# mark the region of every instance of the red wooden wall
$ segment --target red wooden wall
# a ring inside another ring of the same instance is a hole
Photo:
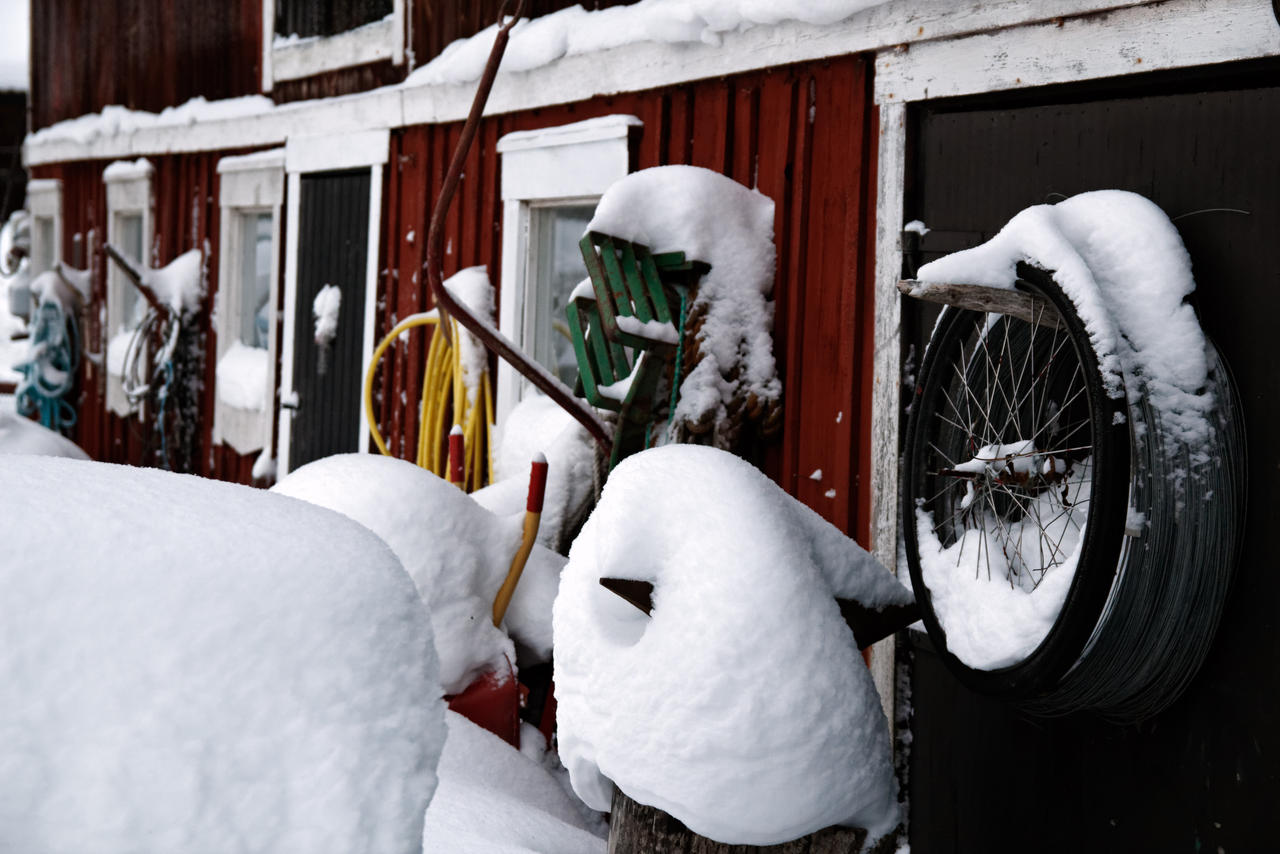
[[[868,532],[870,392],[872,359],[874,162],[876,135],[869,91],[870,65],[863,57],[846,58],[491,118],[481,127],[448,222],[444,273],[483,263],[499,285],[501,208],[497,140],[508,132],[556,125],[613,113],[635,114],[645,123],[635,152],[636,168],[668,164],[692,164],[717,170],[772,197],[777,205],[775,232],[779,252],[776,286],[775,349],[784,383],[785,419],[781,439],[770,446],[765,468],[784,487],[842,528],[862,538]],[[434,199],[461,126],[455,124],[410,128],[394,133],[384,201],[384,281],[378,328],[383,333],[398,319],[428,306],[421,270],[430,199]],[[411,457],[417,433],[416,412],[424,356],[419,335],[407,345],[396,346],[383,368],[393,393],[381,395],[382,421],[396,438],[402,456]],[[819,483],[808,476],[819,468],[824,474]]]
[[[30,62],[33,130],[115,104],[154,112],[201,95],[211,100],[258,93],[261,87],[261,0],[225,0],[216,4],[200,0],[32,0]]]
[[[870,66],[864,57],[844,58],[489,118],[483,122],[446,227],[445,274],[482,263],[500,287],[501,211],[498,139],[508,132],[557,125],[612,113],[635,114],[645,123],[632,151],[636,169],[671,163],[711,167],[775,199],[778,261],[774,347],[784,385],[784,423],[781,436],[767,447],[765,469],[784,487],[845,530],[864,538],[869,526],[869,441],[873,312],[874,114],[869,96]],[[393,132],[384,189],[377,326],[380,336],[400,318],[428,307],[420,273],[429,211],[460,130],[459,124],[405,128]],[[155,165],[156,261],[163,263],[208,240],[210,291],[217,285],[218,207],[217,160],[233,151],[150,158]],[[411,457],[417,434],[416,409],[424,360],[422,336],[413,336],[384,360],[379,385],[380,420],[399,456]],[[77,439],[95,458],[142,464],[147,439],[136,421],[106,413],[97,367],[88,366]],[[100,246],[106,217],[101,161],[39,168],[36,175],[63,179],[65,257],[71,257],[72,234],[97,229]],[[215,366],[210,354],[205,363],[199,474],[248,483],[252,460],[211,442]],[[95,260],[95,299],[100,303],[105,286],[101,254]],[[95,314],[89,329],[89,347],[98,352],[102,345]],[[200,320],[208,337],[206,353],[217,352],[206,309]],[[808,477],[821,468],[821,481]]]
[[[254,456],[240,456],[227,445],[212,443],[216,343],[209,316],[218,281],[219,191],[216,165],[219,158],[242,151],[222,151],[148,158],[153,165],[154,231],[150,263],[162,266],[191,248],[206,249],[208,294],[196,322],[206,339],[204,371],[196,380],[202,383],[199,438],[193,471],[208,477],[249,484]],[[102,176],[106,161],[87,161],[36,168],[35,177],[61,179],[63,187],[63,258],[74,260],[74,235],[94,233],[95,252],[91,260],[93,301],[83,333],[85,351],[101,354],[105,345],[99,308],[105,304],[107,259],[101,248],[106,238],[106,196]],[[121,418],[108,411],[105,399],[105,375],[101,360],[83,360],[78,418],[72,438],[95,459],[138,465],[156,465],[151,423],[133,417]]]

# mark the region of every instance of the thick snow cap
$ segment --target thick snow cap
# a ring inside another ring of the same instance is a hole
[[[88,455],[78,446],[59,433],[44,427],[37,422],[8,411],[0,410],[0,454],[16,454],[63,457],[85,460],[89,459]]]
[[[1085,325],[1113,396],[1119,396],[1122,378],[1131,403],[1144,392],[1161,417],[1161,427],[1171,440],[1195,447],[1204,443],[1209,431],[1205,415],[1214,402],[1206,392],[1207,362],[1204,337],[1191,305],[1183,301],[1195,288],[1190,258],[1175,226],[1158,206],[1141,195],[1116,189],[1082,193],[1055,205],[1039,205],[1025,209],[1012,218],[996,236],[983,245],[949,255],[919,268],[920,281],[977,284],[1013,288],[1017,263],[1025,260],[1053,272],[1055,281],[1071,299]]]
[[[6,521],[0,552],[0,850],[28,852],[411,852],[417,847],[445,733],[430,627],[409,577],[382,541],[340,515],[263,491],[158,471],[60,459],[10,456],[0,468],[0,517]]]
[[[702,446],[668,446],[632,456],[614,471],[592,516],[574,544],[555,605],[556,679],[561,754],[578,795],[594,809],[609,810],[613,781],[632,798],[668,811],[698,833],[729,844],[776,844],[837,823],[864,826],[877,838],[897,825],[897,803],[886,722],[870,676],[833,598],[852,598],[874,607],[911,601],[911,593],[854,542],[738,457]],[[601,576],[653,582],[651,618],[598,584]]]
[[[429,612],[440,660],[441,682],[447,695],[458,693],[485,670],[506,671],[504,656],[515,664],[514,648],[506,633],[492,625],[492,604],[521,540],[520,517],[502,519],[485,510],[454,485],[411,463],[385,456],[350,454],[329,457],[307,464],[285,477],[271,490],[332,509],[366,526],[388,544],[412,577]],[[546,660],[551,650],[551,610],[565,558],[535,545],[503,622],[536,659]]]
[[[655,253],[683,251],[688,259],[707,262],[712,268],[702,279],[690,312],[706,312],[698,337],[701,360],[681,383],[675,421],[700,422],[717,412],[716,424],[724,424],[727,404],[751,394],[767,406],[782,395],[772,348],[773,303],[769,298],[774,282],[776,251],[773,241],[774,201],[712,170],[689,166],[665,166],[638,171],[613,184],[601,199],[588,229],[647,246]]]

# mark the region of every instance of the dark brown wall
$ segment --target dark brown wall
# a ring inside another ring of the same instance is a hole
[[[21,155],[21,144],[25,134],[27,94],[20,91],[0,91],[0,222],[5,221],[13,210],[23,207],[25,195],[26,174],[22,166]]]
[[[1280,731],[1277,720],[1280,637],[1274,629],[1280,588],[1273,542],[1280,488],[1280,447],[1273,438],[1280,411],[1280,375],[1266,352],[1276,338],[1274,318],[1280,309],[1280,278],[1275,236],[1280,230],[1280,165],[1274,141],[1280,129],[1280,91],[1273,63],[1262,88],[1248,80],[1151,78],[1120,95],[1066,88],[976,105],[941,105],[920,115],[908,218],[921,217],[941,240],[936,249],[956,249],[992,234],[1020,209],[1096,189],[1126,189],[1151,198],[1173,219],[1191,256],[1197,287],[1193,300],[1205,332],[1215,341],[1238,383],[1247,435],[1248,503],[1242,554],[1232,593],[1207,662],[1182,699],[1158,717],[1138,725],[1118,726],[1083,715],[1037,721],[998,701],[969,692],[949,673],[924,637],[916,634],[910,788],[912,850],[931,852],[1274,852],[1280,824]]]
[[[781,438],[767,448],[765,468],[785,487],[843,529],[863,538],[868,530],[870,407],[874,182],[871,159],[876,137],[868,94],[869,66],[862,57],[846,58],[491,118],[483,122],[447,223],[444,273],[483,263],[498,285],[501,257],[501,206],[497,141],[503,134],[617,113],[636,115],[645,123],[633,150],[636,168],[686,163],[715,169],[775,199],[777,249],[775,348],[784,385],[785,419]],[[384,278],[377,328],[382,335],[398,319],[428,307],[421,270],[429,210],[461,127],[453,125],[410,128],[394,134],[384,204]],[[401,456],[412,456],[417,434],[416,410],[424,355],[420,335],[407,348],[397,347],[383,365],[392,393],[381,395],[381,418]],[[820,484],[807,476],[820,467],[826,475]]]
[[[154,112],[201,95],[211,100],[257,93],[261,87],[261,0],[227,0],[213,4],[202,0],[31,0],[31,76],[34,129],[116,104]]]

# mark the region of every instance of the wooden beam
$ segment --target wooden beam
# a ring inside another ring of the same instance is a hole
[[[837,598],[836,602],[845,621],[852,631],[858,648],[864,649],[906,627],[921,618],[918,604],[887,606],[881,609],[874,609],[852,600]],[[653,604],[652,597],[654,587],[651,582],[630,579],[610,578],[599,578],[600,584],[647,615],[652,615]]]
[[[983,285],[923,282],[916,280],[901,280],[898,285],[899,291],[908,296],[928,302],[937,303],[963,309],[1001,314],[1051,328],[1059,327],[1062,323],[1056,309],[1047,301],[1037,295],[1017,290]]]

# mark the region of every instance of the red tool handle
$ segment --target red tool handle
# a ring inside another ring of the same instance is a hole
[[[449,451],[449,482],[459,486],[463,486],[465,477],[465,467],[464,463],[465,445],[462,429],[459,425],[454,425],[449,435],[448,443]]]
[[[538,452],[532,460],[526,510],[530,513],[542,513],[545,495],[548,469],[548,463],[544,454]]]

